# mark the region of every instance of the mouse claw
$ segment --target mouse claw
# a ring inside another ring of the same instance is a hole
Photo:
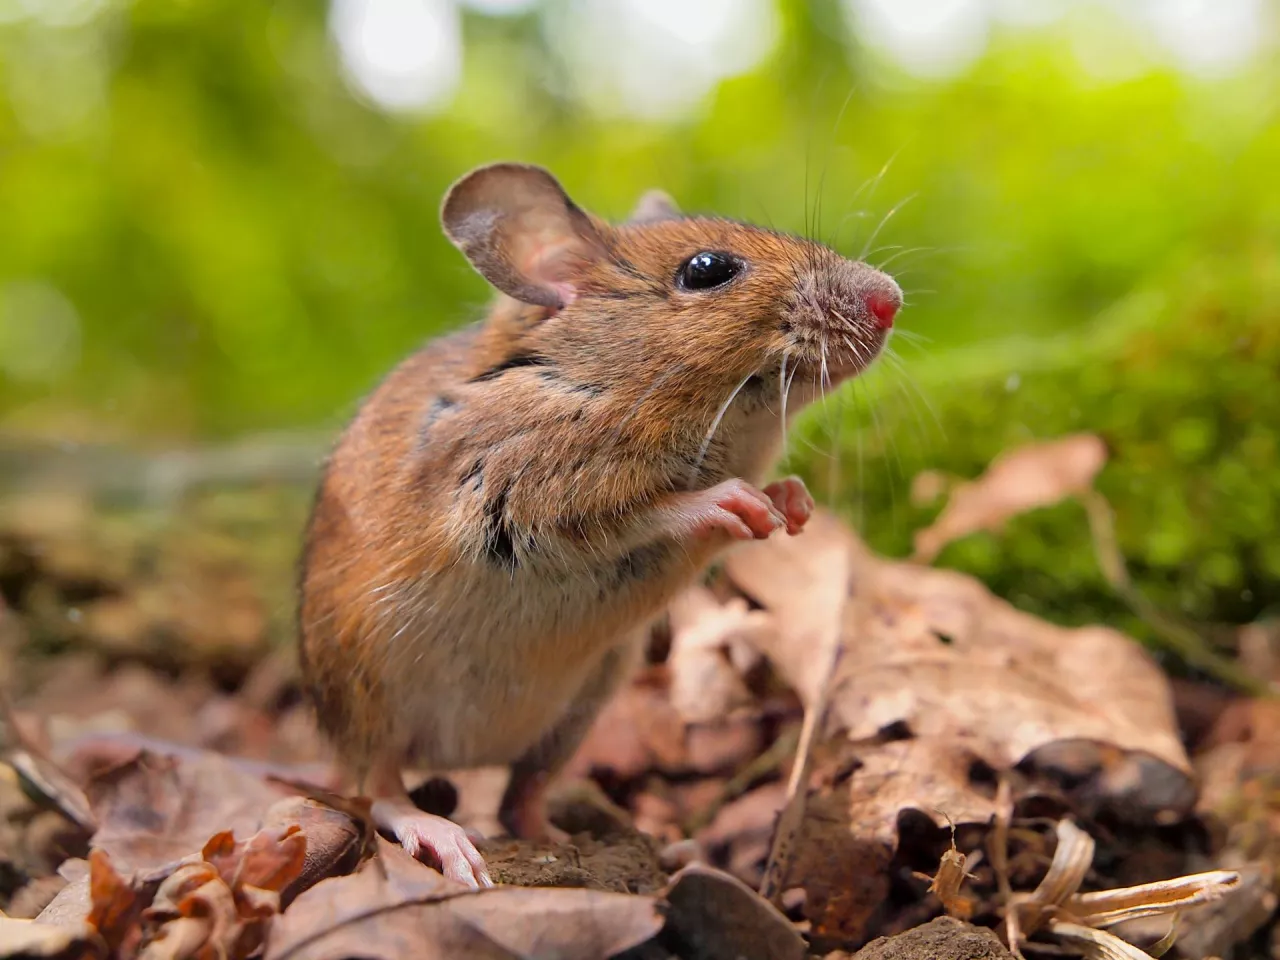
[[[786,519],[788,534],[795,535],[802,531],[815,509],[815,502],[804,483],[799,477],[791,476],[770,484],[764,488],[763,493],[770,498],[773,505]]]

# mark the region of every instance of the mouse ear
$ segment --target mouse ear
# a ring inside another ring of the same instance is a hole
[[[645,193],[640,199],[628,220],[629,223],[647,223],[681,219],[682,215],[672,198],[662,190],[652,190]]]
[[[447,236],[487,280],[499,290],[523,302],[554,308],[561,308],[577,298],[576,279],[585,265],[605,257],[605,245],[590,217],[573,203],[555,178],[541,167],[512,163],[499,163],[476,169],[455,182],[442,203],[441,220]]]

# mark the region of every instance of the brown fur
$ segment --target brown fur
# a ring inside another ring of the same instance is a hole
[[[680,217],[662,196],[647,196],[638,221],[612,227],[578,210],[547,174],[534,168],[497,164],[461,180],[443,206],[446,230],[482,273],[504,293],[482,325],[438,339],[400,365],[370,396],[333,451],[317,499],[304,557],[300,619],[304,673],[322,724],[356,772],[386,758],[440,766],[563,761],[614,683],[622,648],[728,541],[692,537],[674,520],[692,495],[733,476],[758,483],[778,452],[780,372],[785,351],[796,379],[788,415],[818,394],[823,352],[833,381],[858,373],[880,348],[885,335],[862,304],[869,293],[901,298],[890,278],[809,241],[721,219]],[[701,251],[731,252],[747,267],[721,289],[687,292],[675,281],[682,264]],[[744,380],[744,387],[708,441],[715,415]]]

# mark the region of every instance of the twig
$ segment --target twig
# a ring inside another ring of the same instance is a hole
[[[777,904],[794,856],[797,838],[803,821],[812,764],[812,750],[814,742],[828,711],[834,679],[844,648],[841,632],[839,628],[832,630],[826,666],[816,700],[806,708],[796,755],[787,787],[786,800],[778,820],[760,890],[761,897]]]

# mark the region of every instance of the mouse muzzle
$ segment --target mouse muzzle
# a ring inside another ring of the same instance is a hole
[[[892,277],[864,263],[833,257],[805,266],[798,274],[796,293],[782,325],[792,343],[787,349],[805,366],[815,369],[828,387],[862,372],[876,359],[887,341],[903,301],[902,291]]]

